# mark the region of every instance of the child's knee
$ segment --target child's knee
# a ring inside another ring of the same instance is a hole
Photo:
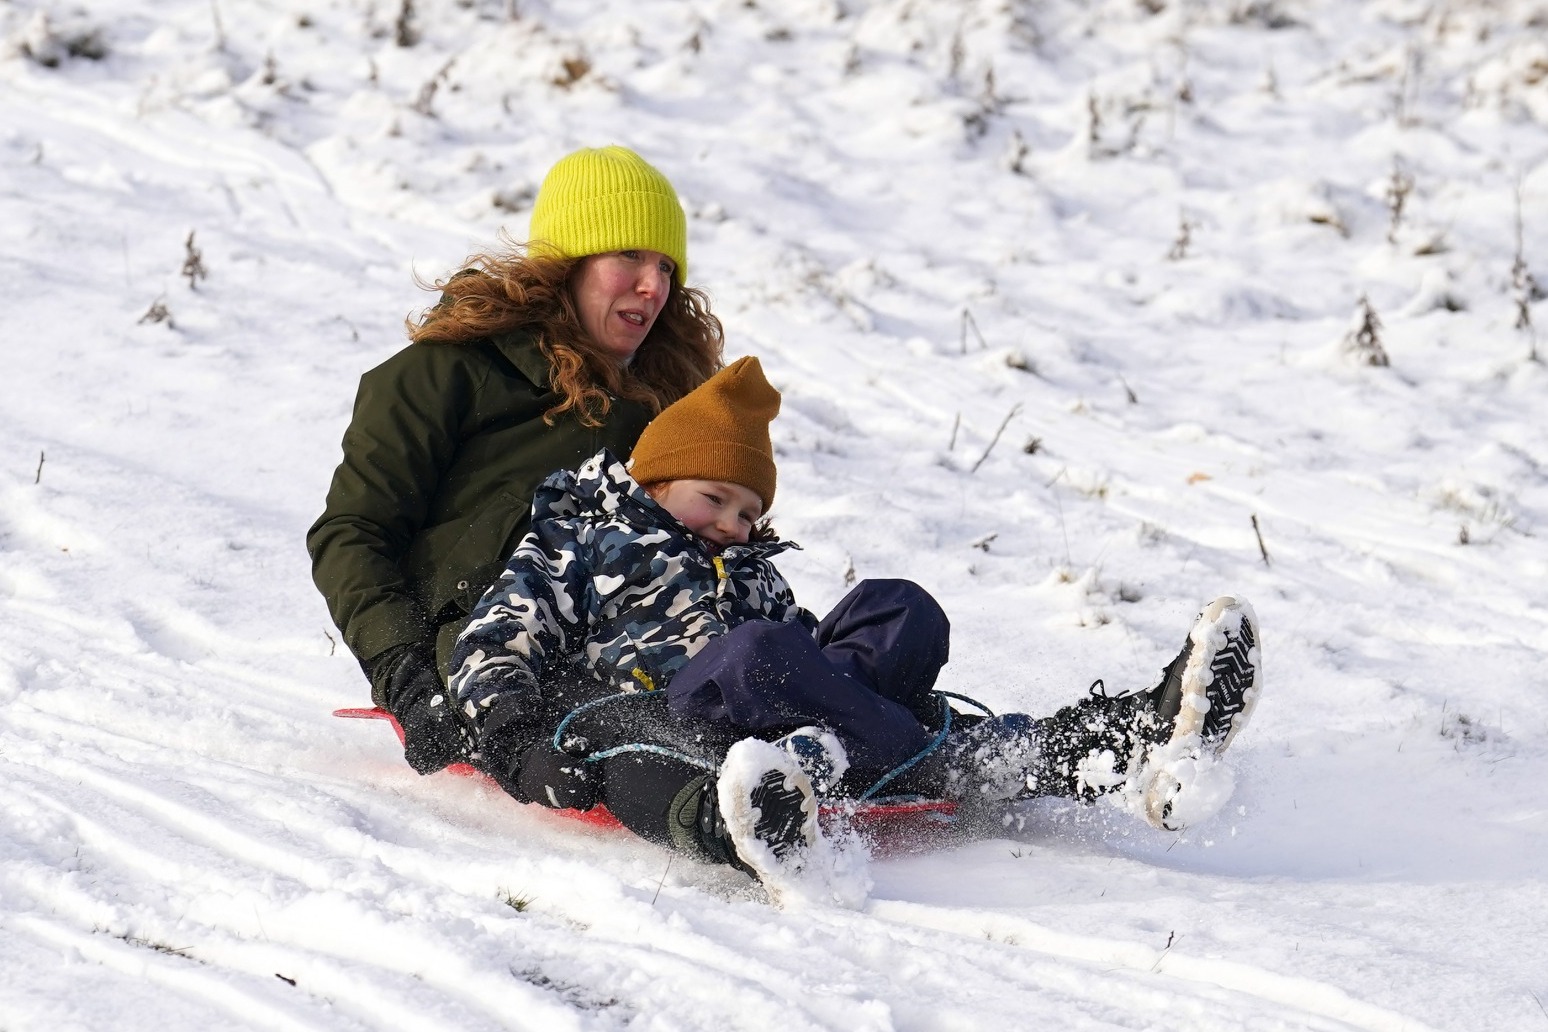
[[[840,602],[839,607],[855,614],[884,614],[909,626],[910,632],[942,636],[949,633],[949,619],[937,600],[919,584],[910,580],[898,578],[879,578],[862,581]]]

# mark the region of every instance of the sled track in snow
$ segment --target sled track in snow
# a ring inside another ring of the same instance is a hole
[[[1211,957],[1193,957],[1133,942],[1060,932],[1011,915],[948,909],[901,901],[873,901],[865,914],[881,921],[915,929],[954,934],[976,945],[988,940],[1061,961],[1097,965],[1105,972],[1126,971],[1138,977],[1160,976],[1169,981],[1195,984],[1208,997],[1211,987],[1272,1006],[1274,1014],[1301,1013],[1312,1019],[1306,1027],[1317,1027],[1320,1018],[1370,1032],[1437,1032],[1433,1027],[1398,1012],[1354,998],[1335,986],[1311,979],[1280,974],[1240,962]],[[1219,1018],[1228,1023],[1241,1004],[1221,1010]]]

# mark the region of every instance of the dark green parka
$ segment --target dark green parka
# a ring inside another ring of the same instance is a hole
[[[468,344],[413,343],[362,376],[351,422],[343,439],[344,457],[332,479],[325,510],[307,533],[313,576],[348,647],[364,665],[400,644],[433,644],[443,677],[455,638],[480,595],[496,579],[529,525],[532,493],[555,470],[573,468],[604,447],[627,456],[651,415],[641,404],[616,399],[601,428],[586,428],[570,413],[548,426],[542,415],[561,400],[549,386],[549,366],[530,334],[512,334]]]

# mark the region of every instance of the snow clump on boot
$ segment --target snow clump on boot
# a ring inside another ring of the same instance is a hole
[[[1182,677],[1182,699],[1169,741],[1151,747],[1144,760],[1119,791],[1124,806],[1159,829],[1176,830],[1206,820],[1222,807],[1234,788],[1234,774],[1218,758],[1246,724],[1261,693],[1262,684],[1258,624],[1253,608],[1246,600],[1223,595],[1205,608],[1189,635],[1191,647]]]
[[[721,765],[716,791],[720,814],[738,858],[763,884],[775,905],[783,908],[834,905],[856,910],[864,905],[871,887],[864,847],[856,837],[826,833],[819,822],[817,799],[810,780],[793,754],[778,746],[758,739],[745,739],[732,746]]]

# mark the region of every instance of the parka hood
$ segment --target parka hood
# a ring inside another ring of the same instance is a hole
[[[712,552],[714,548],[688,530],[647,492],[630,474],[625,463],[607,449],[603,449],[573,471],[561,470],[549,476],[534,494],[532,519],[534,526],[543,521],[568,519],[578,516],[605,516],[624,520],[642,534],[657,532],[689,540]],[[727,558],[770,557],[800,546],[786,540],[728,545],[717,553]]]

